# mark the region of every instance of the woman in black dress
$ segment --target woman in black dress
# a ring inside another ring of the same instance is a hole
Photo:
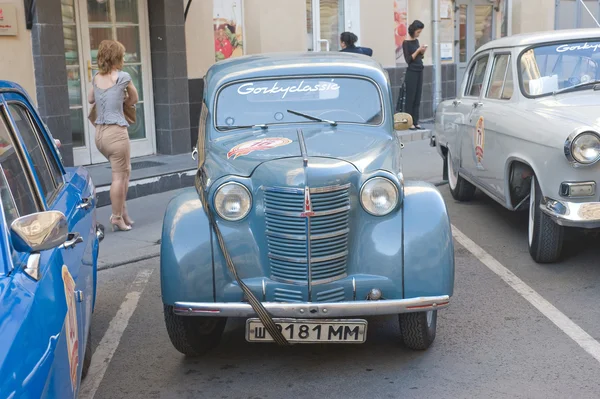
[[[427,48],[426,44],[422,47],[419,43],[418,38],[424,28],[424,24],[420,20],[416,20],[408,27],[408,32],[411,38],[407,39],[403,42],[403,50],[405,59],[408,66],[405,77],[406,99],[405,112],[411,115],[413,119],[413,125],[410,130],[422,129],[419,123],[419,112],[421,99],[421,95],[423,83],[423,57]]]

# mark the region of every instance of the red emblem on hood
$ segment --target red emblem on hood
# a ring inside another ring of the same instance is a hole
[[[230,159],[233,155],[234,159],[240,156],[247,155],[255,151],[261,151],[271,149],[289,144],[293,141],[287,138],[277,137],[272,137],[249,141],[239,144],[229,150],[227,154],[227,158]]]
[[[301,214],[302,217],[310,217],[314,216],[314,213],[310,196],[310,191],[308,187],[305,188],[304,210]]]

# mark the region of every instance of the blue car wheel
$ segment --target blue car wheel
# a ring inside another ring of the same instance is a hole
[[[164,312],[165,322],[168,334],[173,346],[180,352],[189,357],[194,357],[203,355],[218,345],[226,324],[227,318],[215,317],[207,317],[179,316],[174,314],[172,306],[164,305]]]
[[[405,313],[399,315],[400,329],[404,345],[410,349],[417,350],[425,350],[435,341],[437,322],[437,311],[428,311],[426,312]]]

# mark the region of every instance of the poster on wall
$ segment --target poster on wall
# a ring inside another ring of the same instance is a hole
[[[214,40],[215,46],[215,61],[219,61],[244,55],[244,45],[243,41],[244,35],[242,0],[214,0],[213,17]]]
[[[404,58],[402,45],[408,34],[408,21],[407,4],[407,0],[395,0],[394,3],[395,38],[396,54],[396,65],[407,65]]]

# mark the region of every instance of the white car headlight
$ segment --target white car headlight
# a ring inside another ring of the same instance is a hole
[[[383,216],[389,214],[396,206],[398,202],[398,190],[395,184],[386,178],[380,177],[376,177],[367,181],[362,187],[360,197],[363,208],[370,214],[376,216]]]
[[[573,141],[571,145],[571,151],[573,159],[579,163],[584,164],[592,164],[596,162],[600,159],[600,137],[596,134],[592,132],[585,132],[578,135]]]
[[[222,218],[228,221],[238,221],[247,216],[250,211],[252,204],[251,194],[247,188],[241,184],[233,182],[222,184],[216,191],[214,198],[214,204],[217,214]]]

